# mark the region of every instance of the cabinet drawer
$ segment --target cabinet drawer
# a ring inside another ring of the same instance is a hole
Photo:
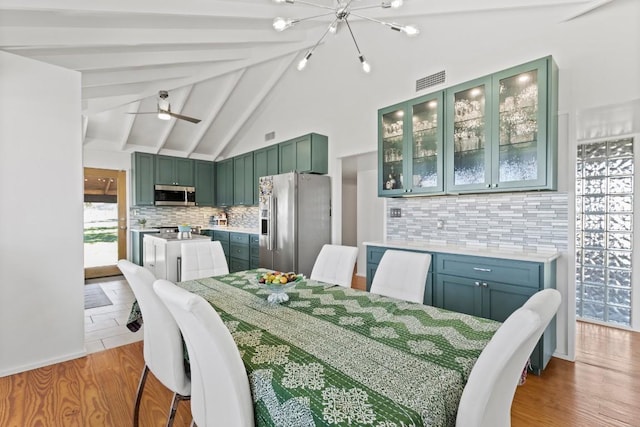
[[[466,256],[443,254],[438,254],[437,259],[437,272],[455,276],[465,277],[474,279],[487,280],[522,286],[538,288],[540,285],[540,273],[541,265],[537,263],[470,256]]]
[[[250,265],[248,258],[247,260],[239,259],[231,256],[230,261],[230,272],[234,272],[248,270],[249,268],[249,263]]]
[[[231,232],[230,235],[230,242],[233,243],[237,243],[249,245],[249,234],[243,233],[237,233]]]
[[[260,267],[260,263],[259,258],[258,256],[251,256],[250,263],[250,269],[256,269]]]
[[[250,256],[249,251],[249,247],[246,245],[231,243],[230,246],[230,255],[232,258],[236,258],[249,261]]]
[[[222,243],[229,243],[229,232],[225,231],[220,231],[214,230],[213,235],[213,240],[219,241]]]

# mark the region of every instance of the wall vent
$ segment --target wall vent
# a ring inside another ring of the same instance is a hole
[[[275,139],[275,131],[271,131],[273,132],[266,133],[265,136],[265,141],[269,141]]]
[[[440,84],[444,83],[446,78],[446,74],[445,70],[433,74],[420,79],[416,80],[416,92],[420,91],[427,88]]]

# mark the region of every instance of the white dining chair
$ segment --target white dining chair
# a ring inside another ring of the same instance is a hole
[[[509,316],[496,332],[475,363],[463,391],[457,414],[456,427],[509,427],[511,423],[511,407],[516,388],[520,380],[524,368],[536,344],[556,313],[561,301],[561,293],[554,289],[545,289],[534,294],[524,305]]]
[[[346,287],[351,287],[354,269],[358,253],[358,248],[356,247],[339,245],[325,244],[318,255],[314,264],[310,277],[310,279],[327,283],[340,285]]]
[[[200,242],[181,243],[181,281],[191,280],[228,274],[229,270],[226,258],[221,243],[218,241],[205,240]]]
[[[387,250],[382,256],[371,285],[370,292],[411,302],[423,303],[427,277],[431,261],[431,255],[424,253],[404,251]]]
[[[192,385],[191,408],[193,420],[199,427],[223,426],[228,427],[250,427],[254,425],[254,411],[248,377],[238,349],[229,331],[213,307],[203,298],[185,290],[168,281],[159,279],[153,285],[155,291],[174,317],[182,332],[190,356]]]
[[[162,303],[153,290],[153,284],[156,279],[150,271],[129,261],[123,259],[118,261],[118,267],[123,273],[135,296],[141,311],[144,323],[144,331],[143,352],[145,364],[140,379],[135,401],[133,426],[137,427],[139,422],[139,414],[142,395],[149,370],[166,387],[174,393],[167,422],[167,426],[172,426],[178,403],[182,400],[188,400],[191,392],[191,383],[185,370],[183,345],[180,331],[173,317]]]

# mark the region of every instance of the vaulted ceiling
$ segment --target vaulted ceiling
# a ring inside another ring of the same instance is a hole
[[[16,54],[81,72],[85,147],[115,151],[143,151],[215,159],[260,109],[268,95],[308,49],[314,46],[330,21],[330,16],[307,20],[283,32],[275,32],[271,23],[276,16],[299,18],[320,14],[319,10],[300,4],[277,4],[270,0],[112,0],[108,1],[66,0],[0,0],[0,49]],[[540,8],[563,8],[567,19],[572,19],[614,0],[489,0],[481,2],[474,0],[405,0],[403,6],[397,9],[375,7],[367,10],[366,16],[390,22],[413,23],[428,17],[461,13]],[[127,114],[156,111],[159,90],[168,90],[172,112],[202,119],[198,124],[176,119],[161,121],[153,114]],[[357,6],[380,6],[380,0],[351,0]],[[334,7],[337,0],[311,0],[317,4]]]

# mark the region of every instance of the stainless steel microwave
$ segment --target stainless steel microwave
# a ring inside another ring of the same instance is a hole
[[[154,198],[154,204],[158,206],[196,206],[195,191],[195,187],[166,185],[155,185]]]

